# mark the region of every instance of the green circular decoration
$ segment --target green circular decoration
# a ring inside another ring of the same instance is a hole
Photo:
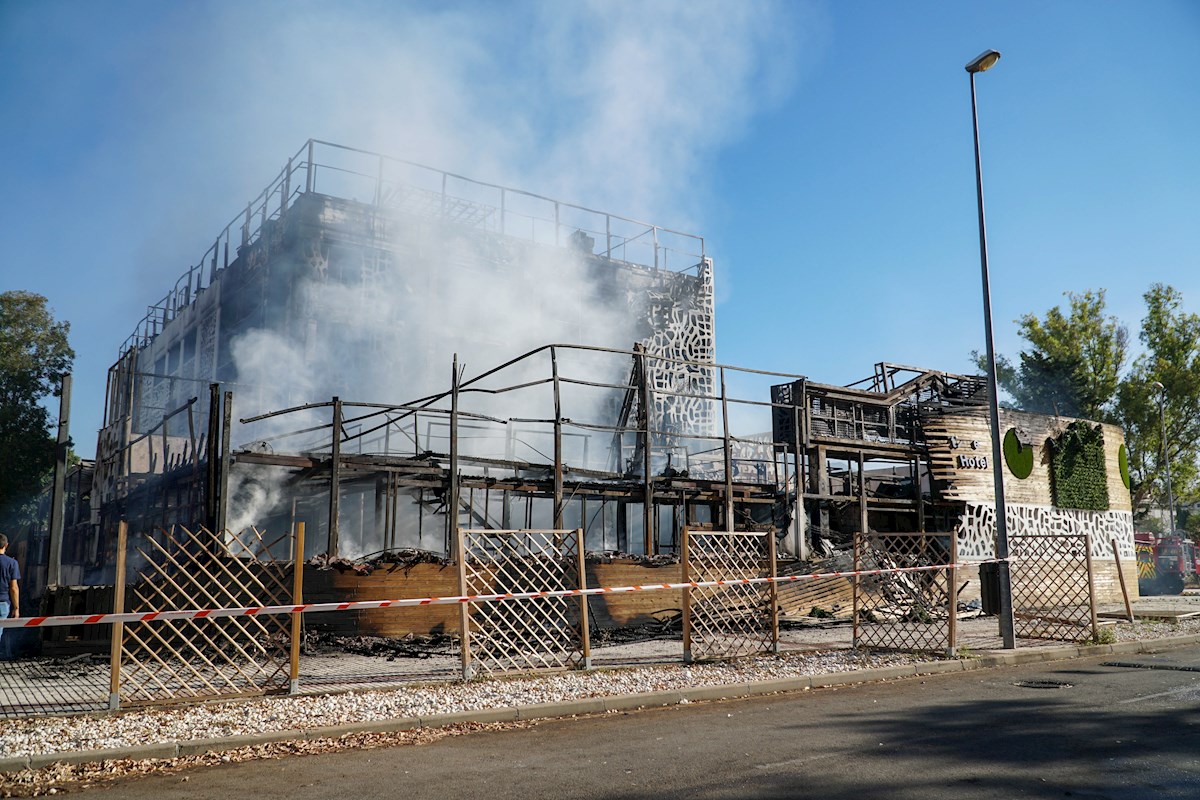
[[[1131,489],[1131,482],[1128,459],[1128,451],[1125,444],[1121,444],[1118,454],[1119,468],[1122,481],[1124,485],[1127,489]]]
[[[1019,479],[1025,479],[1032,473],[1034,462],[1034,455],[1032,446],[1022,444],[1019,440],[1015,429],[1009,429],[1005,435],[1002,447],[1005,461],[1010,472]]]

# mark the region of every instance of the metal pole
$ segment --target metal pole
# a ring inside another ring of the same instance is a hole
[[[553,435],[554,469],[554,497],[553,528],[560,531],[563,527],[563,504],[564,506],[562,421],[561,410],[561,394],[556,349],[552,346],[550,350],[553,385],[554,419]]]
[[[206,454],[205,517],[205,525],[211,533],[219,530],[218,519],[218,490],[220,426],[220,384],[212,383],[210,387],[208,426],[205,444]]]
[[[456,536],[459,504],[458,454],[459,369],[457,352],[453,355],[452,372],[449,457],[449,484],[447,514],[447,549],[453,557],[462,560],[462,554],[457,546],[461,541],[461,536]],[[465,641],[467,631],[464,623],[463,636]]]
[[[332,417],[329,512],[328,525],[328,536],[327,553],[332,557],[336,557],[339,551],[340,487],[340,452],[342,428],[342,408],[340,398],[335,395],[332,399],[333,408]]]
[[[648,358],[643,346],[639,344],[636,348],[640,366],[640,404],[642,408],[643,436],[643,513],[644,555],[649,556],[656,554],[656,538],[654,503],[654,490],[652,470],[652,438],[651,411],[652,405]]]
[[[231,465],[231,437],[232,423],[233,391],[224,392],[219,487],[217,514],[217,541],[226,531],[229,494],[229,476]]]
[[[987,371],[989,421],[991,431],[992,463],[996,508],[996,555],[998,562],[999,592],[1000,596],[999,623],[1003,646],[1008,649],[1016,648],[1008,557],[1009,552],[998,405],[998,387],[994,346],[991,305],[979,131],[974,71],[969,73],[970,79],[978,209]]]
[[[306,174],[306,193],[311,193],[314,189],[314,165],[313,161],[314,155],[314,143],[312,139],[309,139],[307,145]]]
[[[729,426],[728,403],[725,378],[725,371],[723,367],[719,369],[722,416],[722,428],[724,483],[724,514],[725,530],[732,533],[735,529],[733,491],[733,474],[732,455]]]
[[[795,556],[802,560],[807,560],[810,554],[810,550],[806,528],[806,513],[803,496],[804,492],[803,466],[801,447],[800,415],[798,406],[793,406],[793,462],[795,498],[793,517],[793,522],[796,532],[795,543],[796,547]],[[801,397],[805,396],[805,390],[801,389]]]
[[[50,511],[48,568],[46,583],[49,587],[61,585],[62,550],[64,529],[65,503],[65,477],[68,466],[68,456],[70,448],[69,425],[72,376],[68,373],[61,376],[60,403],[51,506]]]

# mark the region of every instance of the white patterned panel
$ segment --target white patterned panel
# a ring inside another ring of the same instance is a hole
[[[649,353],[670,358],[712,363],[715,358],[712,264],[706,259],[699,266],[698,281],[672,275],[650,291],[646,311],[652,332],[642,343]],[[715,406],[712,398],[716,392],[715,369],[651,359],[648,370],[654,394],[655,426],[665,431],[712,435],[715,424]],[[670,392],[695,396],[683,397],[662,392]]]
[[[1009,536],[1066,535],[1077,535],[1088,533],[1092,534],[1092,554],[1094,558],[1113,559],[1112,539],[1116,539],[1120,556],[1124,559],[1134,559],[1133,519],[1129,511],[1093,511],[1064,509],[1048,506],[1007,503],[1005,507]],[[968,503],[957,530],[960,560],[982,560],[994,557],[995,504]]]
[[[215,380],[215,376],[217,333],[217,310],[213,309],[200,323],[200,331],[199,335],[197,377],[203,380],[210,381]]]

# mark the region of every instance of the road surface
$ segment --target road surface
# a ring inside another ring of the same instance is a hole
[[[1200,798],[1200,646],[1152,656],[1102,657],[946,675],[861,686],[543,723],[527,729],[472,734],[423,745],[234,764],[204,770],[121,782],[108,788],[115,796],[151,800],[185,798],[328,800],[332,798],[485,798],[489,800],[528,800],[532,798],[867,798],[960,799],[965,797]]]

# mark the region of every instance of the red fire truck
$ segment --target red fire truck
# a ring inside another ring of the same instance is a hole
[[[1137,557],[1139,593],[1143,595],[1174,595],[1181,594],[1187,582],[1196,582],[1200,574],[1197,547],[1189,538],[1181,534],[1168,534],[1160,536],[1150,532],[1135,532],[1135,545]]]

